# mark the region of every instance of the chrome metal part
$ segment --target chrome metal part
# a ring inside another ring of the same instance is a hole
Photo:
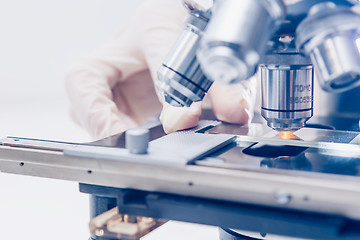
[[[160,68],[158,71],[158,75],[160,82],[157,87],[163,92],[166,102],[174,106],[189,106],[194,102],[201,101],[212,84],[204,75],[197,59],[196,54],[203,31],[207,25],[209,13],[198,11],[191,11],[191,13],[187,19],[185,24],[185,28]]]
[[[265,52],[267,42],[285,17],[285,10],[282,2],[277,0],[247,0],[243,1],[233,0],[220,0],[215,2],[212,11],[212,16],[201,42],[200,48],[198,52],[198,57],[202,68],[206,76],[213,81],[217,81],[225,83],[234,83],[248,78],[254,74],[261,57]]]
[[[306,121],[311,118],[313,114],[313,110],[312,109],[308,109],[303,111],[274,111],[266,109],[261,109],[261,113],[268,122],[267,121],[268,126],[278,131],[295,131],[305,126]]]
[[[190,11],[197,10],[202,11],[206,11],[210,9],[213,5],[213,0],[200,0],[202,1],[194,0],[184,0],[183,2],[186,8],[190,10]]]
[[[130,129],[126,131],[125,135],[126,141],[125,139],[126,144],[126,148],[128,149],[130,153],[139,154],[146,154],[148,150],[149,142],[149,138],[150,138],[148,129],[140,128],[133,128],[135,129]]]
[[[183,34],[159,71],[160,85],[166,101],[175,106],[189,106],[195,101],[201,101],[213,82],[217,81],[229,84],[246,79],[253,75],[260,65],[263,78],[263,102],[262,113],[269,126],[279,131],[296,130],[304,126],[306,121],[312,117],[312,91],[313,71],[311,65],[315,67],[320,83],[325,90],[332,91],[343,91],[360,85],[360,54],[355,42],[360,32],[360,16],[351,9],[357,1],[325,0],[311,1],[261,0],[218,0],[203,7],[192,0],[184,1],[192,17]],[[298,85],[309,90],[299,92],[295,90]],[[275,85],[268,84],[269,80]]]
[[[359,50],[355,44],[360,32],[360,16],[349,9],[337,6],[331,2],[315,4],[311,9],[308,16],[298,27],[296,32],[297,36],[296,40],[298,48],[303,49],[311,58],[316,70],[320,84],[324,90],[331,91],[344,91],[360,85],[360,57]]]
[[[305,126],[305,122],[312,117],[313,111],[313,69],[312,65],[261,65],[262,99],[262,105],[261,114],[267,121],[269,127],[279,131],[292,131],[297,130]]]

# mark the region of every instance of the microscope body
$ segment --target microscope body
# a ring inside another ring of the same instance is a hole
[[[226,84],[233,84],[249,78],[258,71],[261,77],[262,97],[261,115],[267,120],[268,126],[279,131],[293,131],[302,128],[313,113],[313,89],[314,69],[321,86],[327,91],[335,92],[344,91],[360,85],[360,55],[356,43],[360,30],[360,16],[353,12],[352,8],[358,1],[332,0],[334,1],[310,0],[295,1],[283,0],[215,0],[211,8],[203,8],[185,1],[190,13],[185,25],[185,29],[159,70],[160,88],[167,102],[178,107],[189,106],[194,102],[202,100],[214,81]]]

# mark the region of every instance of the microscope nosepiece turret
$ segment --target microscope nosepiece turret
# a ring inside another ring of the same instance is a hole
[[[189,106],[194,102],[201,101],[208,91],[214,81],[230,84],[244,80],[252,76],[258,68],[261,76],[262,96],[262,103],[261,114],[266,119],[268,126],[278,131],[295,131],[305,126],[306,122],[313,114],[313,80],[315,71],[321,86],[328,91],[343,91],[360,86],[360,54],[355,41],[360,37],[360,16],[351,9],[357,1],[349,0],[309,0],[297,1],[275,0],[215,0],[211,8],[197,8],[196,0],[190,0],[184,2],[190,12],[183,32],[159,70],[160,88],[166,101],[174,106]]]

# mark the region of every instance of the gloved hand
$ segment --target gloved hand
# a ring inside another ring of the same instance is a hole
[[[186,13],[179,0],[147,0],[139,9],[128,25],[123,28],[118,34],[99,50],[78,62],[71,70],[66,79],[66,86],[72,105],[72,117],[96,139],[102,138],[119,133],[146,122],[148,118],[157,114],[161,111],[161,119],[164,129],[167,133],[196,126],[201,112],[201,103],[194,103],[190,108],[177,108],[165,103],[154,87],[154,81],[157,81],[157,70],[162,63],[183,28],[182,23]],[[246,123],[252,115],[256,89],[255,81],[245,81],[239,84],[229,86],[214,84],[208,94],[214,109],[215,114],[219,120],[234,123]]]

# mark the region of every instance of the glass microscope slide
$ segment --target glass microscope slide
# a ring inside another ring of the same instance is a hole
[[[313,147],[323,149],[338,150],[344,153],[346,152],[352,155],[360,155],[360,139],[359,132],[351,131],[344,131],[309,128],[303,128],[294,132],[278,132],[270,128],[263,124],[252,123],[247,125],[242,126],[223,123],[213,128],[206,131],[206,133],[227,134],[236,135],[238,143],[241,144],[245,142],[259,142],[263,144],[276,145],[287,145],[294,146]]]

